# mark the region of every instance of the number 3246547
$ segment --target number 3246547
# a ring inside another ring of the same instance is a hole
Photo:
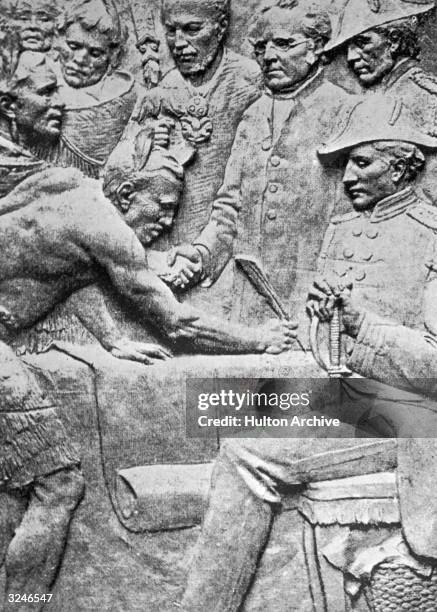
[[[8,603],[29,603],[50,602],[53,593],[33,594],[8,593]]]

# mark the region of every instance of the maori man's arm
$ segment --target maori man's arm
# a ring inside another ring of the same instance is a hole
[[[290,348],[292,341],[296,334],[294,324],[274,321],[255,329],[244,326],[230,324],[177,301],[168,287],[153,273],[148,269],[146,255],[134,232],[123,221],[116,210],[107,200],[100,198],[84,210],[78,211],[74,218],[72,230],[76,236],[80,237],[80,244],[107,273],[116,289],[135,306],[145,319],[158,327],[174,342],[187,341],[197,349],[221,353],[239,353],[262,352],[279,353]]]
[[[68,300],[67,308],[72,311],[88,331],[99,341],[102,346],[116,358],[136,361],[146,364],[153,364],[157,360],[166,360],[173,356],[170,352],[158,344],[132,340],[124,335],[110,313],[102,289],[97,285],[91,285],[74,293]]]

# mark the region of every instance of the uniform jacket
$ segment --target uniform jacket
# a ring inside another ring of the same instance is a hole
[[[423,70],[416,61],[409,59],[404,59],[392,70],[382,82],[367,91],[370,96],[374,93],[386,93],[396,99],[400,100],[408,106],[418,124],[427,133],[432,136],[437,136],[437,77]],[[427,166],[418,183],[424,195],[433,203],[437,202],[437,155],[433,153],[428,156]]]
[[[409,188],[380,202],[370,214],[353,212],[333,218],[326,235],[319,262],[320,273],[327,276],[333,274],[344,280],[348,278],[353,281],[355,298],[367,311],[358,337],[348,362],[350,368],[363,376],[397,386],[402,385],[407,392],[416,392],[432,398],[437,397],[437,387],[432,379],[437,373],[437,356],[435,336],[426,340],[427,329],[436,327],[433,322],[428,321],[425,296],[427,281],[435,278],[437,266],[436,258],[437,212],[435,208],[422,200]],[[424,439],[411,437],[398,439],[398,486],[403,530],[409,546],[416,555],[437,558],[437,494],[434,480],[437,472],[437,445],[434,438]],[[436,425],[434,415],[430,412],[430,423]],[[398,402],[404,402],[403,396],[399,395]],[[408,397],[414,411],[413,398]]]
[[[224,182],[217,195],[209,223],[196,241],[208,248],[211,254],[210,279],[215,280],[232,254],[232,250],[256,256],[293,317],[299,314],[307,327],[304,305],[306,293],[313,277],[324,233],[337,204],[344,198],[341,180],[341,170],[337,167],[323,167],[318,158],[316,150],[330,135],[339,113],[349,96],[342,89],[324,80],[323,71],[319,70],[287,101],[289,105],[281,129],[274,135],[273,129],[276,101],[266,93],[248,109],[239,125],[226,170]],[[236,275],[233,294],[235,305],[234,318],[248,322],[261,321],[273,315],[242,275]]]
[[[437,398],[437,347],[423,331],[413,330],[398,324],[394,321],[373,315],[366,315],[363,322],[353,351],[349,359],[348,366],[353,370],[367,377],[386,382],[394,381],[403,383],[405,388],[432,398]],[[398,440],[398,462],[397,475],[403,533],[412,551],[422,557],[437,558],[437,488],[435,484],[435,476],[437,472],[437,441],[435,437],[426,438],[406,438]]]
[[[417,329],[425,329],[425,307],[424,296],[427,281],[437,268],[435,257],[437,214],[433,207],[419,198],[410,187],[379,202],[371,212],[361,212],[353,211],[333,218],[326,233],[320,255],[318,267],[321,275],[328,276],[332,274],[340,280],[350,279],[353,283],[354,294],[363,306],[375,314],[392,318],[402,325]]]

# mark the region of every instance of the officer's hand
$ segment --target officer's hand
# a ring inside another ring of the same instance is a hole
[[[340,285],[338,284],[338,280],[329,280],[323,277],[319,277],[314,282],[309,292],[307,300],[307,311],[311,317],[316,316],[323,322],[328,321],[332,318],[335,305],[338,303],[338,299],[340,295]]]
[[[271,354],[278,354],[290,350],[297,335],[298,324],[294,322],[284,320],[272,319],[259,328],[261,344],[264,348],[264,352]]]
[[[157,344],[132,341],[127,338],[123,338],[113,343],[110,351],[113,356],[118,358],[140,362],[149,365],[156,363],[158,361],[167,360],[171,358],[172,354],[167,350]]]
[[[308,296],[307,306],[307,310],[310,316],[317,316],[322,321],[328,321],[332,318],[334,307],[337,306],[341,308],[343,326],[346,333],[354,338],[358,333],[362,319],[364,315],[364,310],[355,300],[353,294],[353,284],[349,280],[342,283],[337,280],[323,278],[319,278],[313,284]]]
[[[345,286],[339,286],[339,290],[338,303],[341,309],[342,321],[343,326],[346,333],[353,338],[357,337],[366,310],[355,300],[352,283],[349,283]]]

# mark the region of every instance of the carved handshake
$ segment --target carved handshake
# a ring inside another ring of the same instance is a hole
[[[360,328],[361,322],[365,313],[364,309],[359,306],[353,296],[353,283],[346,280],[342,283],[335,279],[329,279],[320,277],[314,281],[308,296],[307,307],[307,311],[311,317],[316,316],[322,321],[328,321],[332,318],[334,307],[337,306],[341,307],[343,325],[346,332],[350,337],[357,337]]]
[[[173,248],[168,252],[167,259],[167,264],[171,271],[159,276],[175,290],[184,290],[197,284],[205,278],[205,270],[207,267],[209,256],[208,250],[200,245],[182,244]]]

